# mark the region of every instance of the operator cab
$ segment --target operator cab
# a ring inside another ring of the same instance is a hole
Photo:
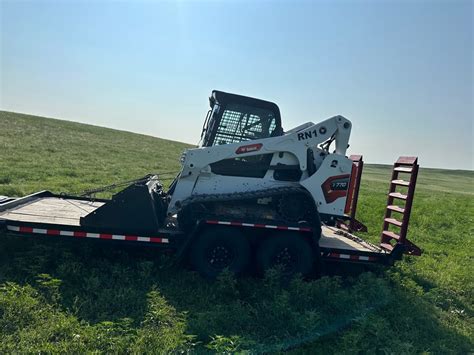
[[[253,98],[214,90],[209,100],[211,109],[208,112],[203,127],[199,147],[206,147],[272,137],[279,136],[283,134],[281,123],[280,111],[276,104],[271,102]]]

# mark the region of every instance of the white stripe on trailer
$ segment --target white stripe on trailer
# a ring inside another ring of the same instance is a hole
[[[161,239],[162,243],[169,243],[169,240],[167,238],[163,238]]]
[[[100,239],[100,234],[94,233],[86,233],[86,237],[89,238],[96,238]]]
[[[252,223],[243,223],[240,225],[247,227],[253,227],[256,225]]]
[[[277,229],[278,227],[274,225],[265,225],[265,228],[273,229]]]
[[[346,254],[342,254],[334,252],[327,254],[323,252],[321,252],[322,257],[326,257],[338,259],[342,259],[358,261],[367,261],[371,262],[379,260],[376,256],[365,256],[353,254],[352,255]]]
[[[47,234],[47,230],[45,229],[33,228],[32,232],[38,234]]]
[[[148,242],[150,242],[150,238],[148,237],[137,237],[137,241]]]
[[[19,232],[20,228],[21,227],[15,226],[7,226],[7,229],[11,231],[14,231]]]
[[[298,227],[287,227],[288,230],[293,230],[298,231],[301,229]]]
[[[125,240],[125,235],[112,235],[112,239],[117,240]]]
[[[74,232],[72,231],[66,231],[60,230],[62,231],[59,231],[61,236],[74,236]]]

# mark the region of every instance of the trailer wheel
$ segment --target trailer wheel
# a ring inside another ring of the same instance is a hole
[[[278,266],[283,267],[283,272],[287,277],[299,273],[307,277],[313,269],[314,257],[312,248],[309,242],[305,240],[302,236],[296,233],[286,233],[282,232],[270,236],[261,243],[257,252],[257,264],[260,272],[264,272],[269,269]]]
[[[190,259],[192,266],[203,276],[207,278],[214,278],[225,269],[237,274],[243,273],[250,261],[250,246],[244,235],[238,230],[234,228],[213,227],[205,230],[200,234],[189,251]]]

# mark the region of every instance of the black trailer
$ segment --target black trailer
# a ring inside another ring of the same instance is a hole
[[[214,276],[223,268],[229,266],[229,257],[235,265],[235,271],[241,271],[254,261],[261,270],[277,261],[285,263],[292,255],[304,263],[295,270],[307,272],[316,260],[336,262],[391,265],[405,254],[420,255],[422,251],[406,238],[409,217],[418,167],[416,158],[401,157],[395,164],[388,197],[387,212],[379,246],[372,244],[355,235],[354,230],[363,231],[364,227],[355,217],[362,164],[361,156],[352,157],[358,170],[354,194],[351,198],[351,212],[346,221],[338,221],[334,226],[322,225],[321,230],[312,226],[298,224],[292,225],[266,221],[213,219],[204,218],[198,221],[193,228],[185,232],[172,223],[151,233],[145,231],[150,229],[136,222],[137,218],[143,218],[140,212],[134,223],[128,224],[126,213],[118,217],[123,221],[115,228],[108,228],[100,225],[92,226],[87,221],[99,211],[108,213],[106,206],[119,200],[102,199],[54,194],[48,191],[43,191],[21,198],[0,198],[0,229],[12,235],[51,238],[71,238],[87,240],[103,240],[117,243],[147,246],[169,249],[180,257],[189,258],[194,266],[205,276]],[[408,186],[408,191],[406,196],[395,191],[397,185]],[[387,228],[389,224],[400,227],[400,233],[395,233]],[[410,174],[409,180],[398,180],[398,173]],[[402,215],[402,221],[391,217],[392,211]],[[394,204],[394,199],[405,201],[404,208]],[[134,209],[127,205],[128,212],[132,213]]]

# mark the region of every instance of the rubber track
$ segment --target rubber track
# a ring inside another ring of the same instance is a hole
[[[307,190],[301,187],[296,186],[294,187],[282,187],[246,192],[242,192],[222,194],[206,194],[194,195],[190,197],[182,202],[182,208],[183,208],[193,203],[208,202],[221,202],[230,201],[237,200],[235,201],[243,200],[259,198],[271,197],[279,195],[292,194],[296,194],[301,193],[305,194],[313,200],[312,197]]]
[[[305,194],[311,201],[314,201],[308,191],[301,187],[296,186],[294,187],[283,187],[267,189],[256,191],[221,194],[207,194],[195,195],[183,201],[183,206],[180,210],[184,212],[188,206],[199,203],[209,203],[233,201],[244,201],[250,199],[254,199],[270,197],[288,194]],[[227,219],[232,216],[227,216],[210,214],[206,214],[205,219]],[[293,224],[295,222],[286,222],[280,219],[279,223]],[[252,220],[254,216],[249,216],[244,219]],[[178,213],[178,224],[180,219],[180,213]],[[313,206],[317,212],[317,209],[313,202]]]

